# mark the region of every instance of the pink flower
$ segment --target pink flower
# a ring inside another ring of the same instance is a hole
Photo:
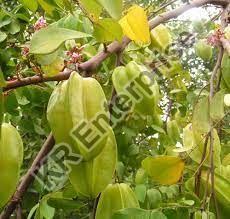
[[[65,55],[68,56],[68,60],[66,61],[70,64],[74,64],[83,62],[82,61],[82,57],[83,58],[81,53],[82,49],[82,48],[75,47],[73,48],[69,51],[67,51],[66,50]]]
[[[35,32],[36,31],[37,31],[45,27],[47,27],[47,23],[45,19],[43,18],[45,17],[40,17],[36,22],[34,25]]]
[[[220,40],[224,35],[224,33],[219,29],[216,30],[216,31],[207,37],[207,41],[209,45],[210,44],[212,46],[219,46],[221,44]]]

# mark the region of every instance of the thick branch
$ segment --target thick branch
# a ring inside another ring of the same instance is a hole
[[[229,0],[194,0],[191,4],[186,4],[178,8],[168,12],[163,13],[159,15],[152,19],[149,23],[150,29],[154,28],[160,24],[165,22],[182,14],[188,10],[195,7],[199,7],[208,4],[212,4],[226,6],[229,2]],[[95,69],[108,57],[112,54],[124,50],[125,47],[130,43],[130,39],[126,37],[124,37],[121,44],[116,41],[112,43],[107,47],[107,51],[103,51],[99,53],[98,54],[87,61],[83,63],[78,66],[79,71],[85,71],[90,72]],[[22,79],[19,82],[18,80],[7,82],[7,84],[5,88],[3,88],[4,91],[32,84],[36,84],[49,81],[59,81],[66,80],[70,77],[71,71],[68,71],[64,73],[63,72],[55,76],[51,77],[46,77],[45,75],[42,79],[40,76],[35,76]]]
[[[44,158],[47,156],[53,147],[55,143],[55,142],[53,137],[51,133],[43,145],[40,151],[34,161],[32,165],[26,174],[22,179],[15,193],[12,197],[10,202],[8,204],[5,209],[0,216],[0,219],[8,219],[11,217],[10,216],[15,209],[17,205],[23,197],[28,188],[34,180],[34,175],[36,175],[36,174],[41,166],[42,166],[45,160]]]

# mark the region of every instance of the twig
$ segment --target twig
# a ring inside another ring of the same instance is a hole
[[[93,219],[97,218],[96,217],[96,212],[98,204],[101,194],[100,193],[94,201],[93,207],[92,218]]]
[[[22,207],[20,202],[17,206],[16,211],[16,219],[22,219]]]
[[[169,99],[167,111],[166,109],[166,117],[164,125],[165,131],[167,134],[167,123],[171,113],[171,111],[173,104],[173,100],[171,99]]]
[[[195,193],[199,198],[200,194],[200,189],[201,175],[203,163],[204,163],[207,157],[206,155],[207,151],[207,147],[209,138],[210,137],[210,133],[206,136],[205,140],[204,147],[202,155],[202,159],[201,160],[196,173],[194,174],[196,175],[195,180]]]
[[[114,99],[116,96],[116,91],[114,87],[112,89],[112,93],[111,98],[109,104],[110,119],[110,123],[112,123],[111,119],[112,117],[112,111],[115,99],[114,101]],[[122,63],[121,58],[121,54],[123,53],[119,52],[118,51],[116,58],[116,67],[120,66]]]
[[[206,184],[205,188],[204,195],[202,203],[202,209],[204,210],[205,209],[205,205],[207,200],[208,194],[208,187],[210,175],[210,171],[208,171],[206,177]]]
[[[171,1],[164,3],[155,11],[154,11],[151,13],[150,14],[149,18],[150,18],[154,15],[155,15],[159,12],[167,7],[177,1],[178,0],[171,0]]]

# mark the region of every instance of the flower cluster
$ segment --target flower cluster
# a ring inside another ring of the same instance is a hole
[[[67,51],[66,50],[66,55],[68,58],[67,62],[68,64],[72,64],[81,63],[83,61],[83,57],[81,53],[83,49],[83,47],[73,47],[71,50]]]
[[[37,31],[45,27],[47,27],[47,23],[45,19],[43,18],[45,17],[40,17],[36,22],[34,25],[34,30]]]
[[[22,48],[21,55],[26,58],[29,54],[29,47],[25,46]]]
[[[219,46],[221,44],[220,39],[225,36],[224,35],[223,31],[222,31],[219,29],[217,29],[214,33],[208,36],[207,40],[208,44],[209,44],[213,46]]]

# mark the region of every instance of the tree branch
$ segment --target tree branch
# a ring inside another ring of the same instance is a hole
[[[178,8],[168,12],[163,13],[159,15],[152,19],[149,23],[150,29],[152,29],[156,27],[160,24],[165,22],[182,14],[188,10],[195,7],[199,7],[207,4],[211,4],[225,6],[229,3],[229,0],[195,0],[189,4],[186,4]],[[116,41],[107,46],[107,51],[103,51],[99,53],[87,61],[78,65],[78,67],[79,71],[83,71],[90,72],[95,69],[107,58],[112,54],[115,53],[119,52],[125,49],[126,46],[130,43],[130,39],[126,38],[128,37],[123,37],[122,43],[120,45],[120,43]],[[35,76],[29,77],[18,80],[7,82],[7,85],[3,88],[3,92],[8,90],[33,84],[36,84],[44,82],[53,81],[58,81],[67,80],[69,77],[72,71],[68,70],[69,71],[59,73],[58,75],[51,77],[43,76],[45,77]]]
[[[199,198],[200,196],[200,187],[201,179],[202,167],[205,161],[206,161],[207,155],[207,150],[208,142],[210,135],[210,134],[209,132],[205,139],[203,152],[202,153],[202,157],[198,167],[197,171],[195,175],[195,193]]]

